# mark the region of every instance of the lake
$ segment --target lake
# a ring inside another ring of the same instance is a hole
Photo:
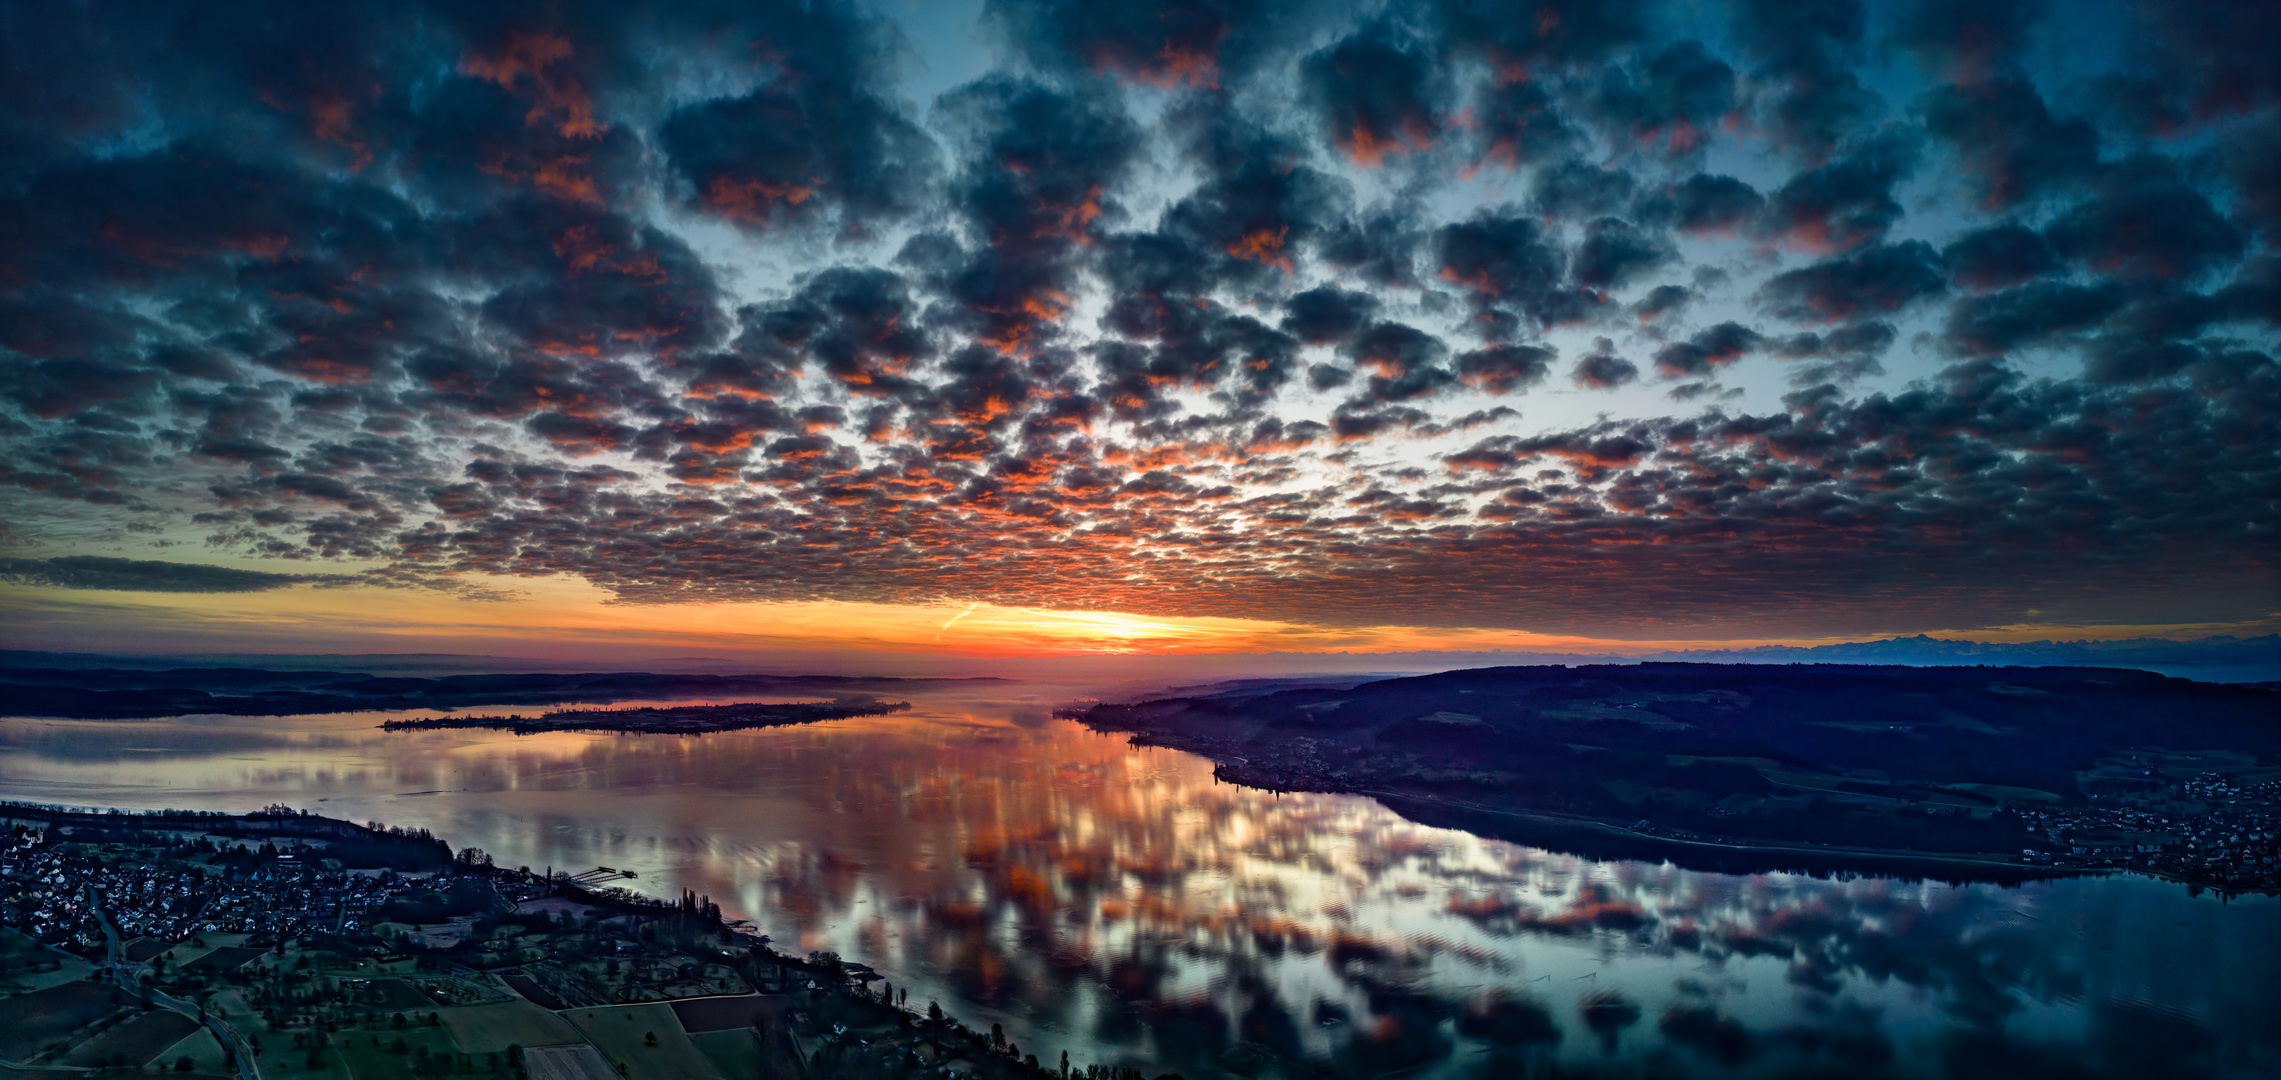
[[[914,695],[912,713],[696,737],[377,730],[400,712],[290,718],[193,717],[133,722],[0,719],[0,798],[86,806],[244,811],[279,802],[340,818],[426,828],[510,866],[634,869],[637,888],[662,896],[698,891],[792,951],[834,950],[978,1028],[1001,1022],[1026,1053],[1203,1076],[1518,1076],[1558,1069],[1567,1075],[2096,1076],[2281,1076],[2281,902],[2196,896],[2177,884],[2125,875],[2009,887],[1771,873],[1742,876],[1576,857],[1411,823],[1365,797],[1271,794],[1216,782],[1209,761],[1177,751],[1136,747],[1049,715],[1076,687],[996,684]]]

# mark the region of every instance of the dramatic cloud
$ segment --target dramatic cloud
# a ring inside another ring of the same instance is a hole
[[[1708,374],[1717,367],[1733,363],[1760,346],[1764,339],[1756,332],[1737,323],[1727,322],[1705,329],[1684,342],[1676,342],[1657,351],[1655,358],[1657,369],[1668,377],[1698,376]]]
[[[2004,208],[2091,175],[2099,163],[2097,131],[2083,118],[2054,119],[2035,89],[2013,79],[1995,79],[1964,86],[1946,86],[1931,92],[1922,107],[1928,132],[1952,145],[1978,186],[1984,206]]]
[[[1376,168],[1390,155],[1427,150],[1439,139],[1442,126],[1433,60],[1421,49],[1405,46],[1398,26],[1377,22],[1307,58],[1301,68],[1303,85],[1331,142],[1363,168]]]
[[[2216,208],[2205,194],[2188,185],[2170,161],[2140,156],[2114,164],[2093,196],[2066,211],[2046,230],[2057,251],[2094,269],[2145,282],[2169,282],[2192,278],[2213,267],[2230,262],[2243,254],[2244,236]]]
[[[975,26],[921,4],[334,4],[330,5],[18,5],[0,23],[0,537],[10,586],[242,592],[304,584],[453,588],[454,574],[572,575],[636,604],[718,599],[943,602],[1278,620],[1655,633],[1829,632],[2055,619],[2192,622],[2261,615],[2281,601],[2281,368],[2281,86],[2268,56],[2277,21],[2258,4],[2124,3],[2107,51],[2064,5],[1970,0],[1682,5],[1178,0],[1122,6],[992,0]],[[290,559],[303,574],[133,559],[188,544],[205,560]],[[1710,1015],[1671,1018],[1676,1030],[1721,1039]]]
[[[184,563],[91,556],[70,556],[47,559],[0,559],[0,579],[21,583],[72,589],[185,593],[230,593],[259,592],[307,584],[344,584],[354,579],[347,575],[312,575],[271,573]]]
[[[1754,63],[1751,76],[1758,89],[1756,108],[1780,145],[1813,162],[1826,157],[1851,129],[1873,114],[1879,102],[1854,73],[1866,35],[1867,19],[1863,5],[1853,0],[1838,0],[1806,6],[1775,0],[1745,0],[1732,6],[1732,20],[1737,37]]]
[[[1841,156],[1821,166],[1795,174],[1767,197],[1758,225],[1760,235],[1785,246],[1808,252],[1846,251],[1881,238],[1904,213],[1894,194],[1895,188],[1915,170],[1919,154],[1914,134],[1890,128],[1867,134]]]
[[[1578,387],[1592,389],[1608,389],[1636,381],[1640,372],[1635,364],[1614,354],[1612,341],[1606,338],[1598,338],[1592,351],[1578,360],[1571,376]]]
[[[1770,278],[1760,292],[1775,314],[1800,322],[1834,322],[1865,314],[1891,314],[1916,301],[1939,294],[1945,288],[1940,263],[1932,248],[1920,240],[1894,245],[1880,245],[1846,256],[1829,259]]]

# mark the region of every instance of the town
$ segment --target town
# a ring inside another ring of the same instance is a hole
[[[2036,844],[2023,850],[2023,859],[2033,864],[2090,869],[2124,869],[2157,875],[2226,892],[2281,892],[2281,781],[2246,782],[2221,776],[2199,777],[2125,793],[2094,793],[2086,806],[2023,813]]]
[[[1072,1062],[963,1025],[864,966],[828,953],[788,956],[700,895],[662,901],[611,883],[633,876],[607,867],[583,871],[499,867],[478,849],[457,850],[425,832],[343,822],[275,806],[251,815],[91,812],[0,803],[0,1011],[0,1067],[68,1067],[87,1075],[337,1078],[528,1077],[534,1080],[736,1080],[805,1077],[1145,1080],[1130,1067]]]

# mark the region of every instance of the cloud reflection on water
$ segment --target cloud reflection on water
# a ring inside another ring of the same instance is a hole
[[[2178,886],[2127,878],[2002,888],[1769,874],[1745,877],[1579,859],[1410,823],[1367,799],[1264,793],[1216,782],[1206,761],[1170,750],[1136,748],[1045,715],[1050,700],[964,700],[945,695],[904,716],[694,738],[444,732],[380,735],[371,717],[113,724],[0,721],[0,794],[122,804],[248,807],[276,799],[338,815],[426,827],[513,864],[638,867],[648,889],[703,891],[790,947],[838,950],[974,1022],[999,1022],[1043,1059],[1066,1047],[1077,1061],[1127,1059],[1190,1074],[1372,1075],[1423,1066],[1419,1075],[1522,1075],[1556,1066],[1617,1074],[2147,1076],[2151,1052],[2175,1075],[2256,1075],[2281,1063],[2281,1044],[2263,1022],[2281,1011],[2272,955],[2281,955],[2281,904],[2192,900]]]

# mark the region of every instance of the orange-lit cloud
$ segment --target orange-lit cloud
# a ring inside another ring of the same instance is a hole
[[[1225,248],[1231,257],[1248,260],[1290,271],[1294,269],[1294,262],[1284,251],[1285,240],[1289,230],[1288,225],[1280,225],[1271,230],[1263,227],[1246,234]]]
[[[534,102],[524,121],[533,126],[552,118],[560,135],[569,138],[596,138],[608,127],[594,118],[592,101],[577,79],[561,69],[576,52],[570,41],[560,36],[536,32],[511,34],[504,46],[489,55],[470,54],[462,58],[460,71],[495,83],[504,89],[529,94]]]

